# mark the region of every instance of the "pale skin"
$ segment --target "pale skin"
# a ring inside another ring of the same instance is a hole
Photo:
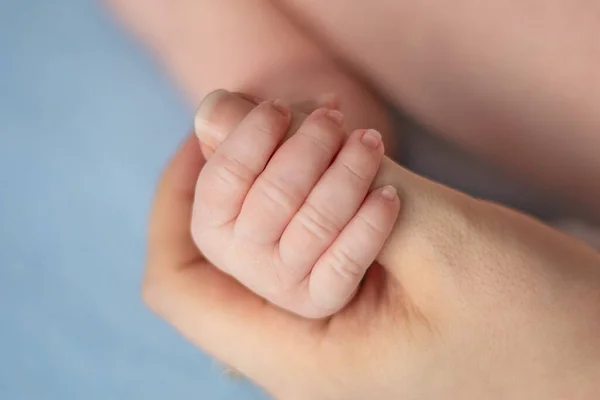
[[[394,254],[370,270],[362,290],[348,308],[326,321],[303,321],[269,305],[211,267],[196,249],[189,232],[194,184],[203,162],[196,144],[190,141],[172,162],[159,189],[153,219],[145,297],[151,305],[199,346],[238,369],[281,399],[397,398],[594,398],[598,373],[598,270],[596,253],[532,220],[488,203],[479,202],[411,175],[395,165],[383,175],[401,192],[402,215],[391,239],[398,246],[381,254]],[[500,2],[489,11],[490,3],[364,2],[208,2],[191,1],[165,2],[173,14],[142,1],[128,11],[121,1],[120,12],[154,47],[195,103],[216,86],[248,91],[266,98],[282,97],[292,101],[310,99],[327,92],[341,92],[349,128],[376,127],[385,134],[381,104],[361,82],[370,81],[425,122],[467,148],[492,159],[532,183],[548,186],[598,216],[599,187],[594,175],[598,169],[598,95],[597,6],[592,2],[522,2]],[[291,6],[286,12],[275,14],[272,3]],[[263,11],[259,30],[250,9]],[[273,48],[277,56],[277,79],[272,79]],[[292,32],[290,20],[300,21],[305,27]],[[210,46],[225,33],[227,46]],[[153,9],[160,18],[144,19]],[[199,9],[221,10],[212,15]],[[170,24],[166,29],[156,29],[160,23]],[[222,23],[234,17],[235,24]]]
[[[382,161],[384,152],[381,135],[375,130],[367,129],[345,132],[343,113],[331,108],[319,108],[307,115],[293,114],[291,109],[281,101],[253,103],[224,91],[215,91],[203,101],[196,118],[196,133],[204,147],[209,160],[198,178],[191,231],[199,248],[212,263],[233,276],[254,292],[287,310],[309,318],[328,317],[348,304],[367,270],[381,250],[393,227],[399,211],[399,200],[394,187],[390,185],[369,192]],[[228,125],[233,128],[229,135],[215,135],[214,131],[227,132]]]
[[[117,13],[157,54],[195,106],[210,91],[220,88],[251,93],[267,99],[280,98],[290,102],[307,100],[324,93],[337,92],[344,101],[341,110],[346,114],[349,129],[369,127],[379,130],[388,141],[389,125],[381,101],[370,88],[377,88],[396,104],[408,110],[422,122],[456,143],[492,161],[531,185],[549,189],[563,198],[573,211],[600,219],[600,180],[593,178],[600,169],[600,114],[596,111],[600,100],[600,10],[597,2],[582,0],[560,0],[556,1],[518,0],[483,2],[469,0],[447,3],[420,1],[210,0],[109,0]],[[393,146],[386,141],[386,149],[392,154]]]
[[[373,186],[392,184],[400,194],[401,212],[389,239],[349,306],[327,319],[303,319],[272,305],[211,265],[196,248],[189,226],[194,201],[215,195],[202,189],[198,176],[214,174],[220,152],[237,147],[235,141],[271,132],[273,138],[281,136],[272,103],[264,103],[245,116],[246,111],[228,111],[232,103],[224,107],[215,107],[204,117],[215,130],[223,126],[223,113],[242,117],[228,122],[235,128],[221,134],[223,141],[205,163],[196,138],[189,139],[167,169],[158,190],[150,228],[150,247],[144,293],[147,303],[197,345],[256,382],[278,399],[436,399],[441,398],[496,399],[594,399],[600,389],[600,258],[594,250],[524,215],[462,194],[419,177],[385,158]],[[211,248],[214,258],[226,259],[229,247]],[[259,128],[249,123],[259,117],[272,123]],[[256,155],[268,147],[265,143],[255,147]]]
[[[345,113],[347,126],[351,129],[368,126],[382,133],[388,149],[392,151],[395,138],[390,135],[390,124],[387,111],[379,97],[346,67],[336,61],[329,53],[295,26],[268,0],[178,0],[174,1],[154,0],[108,0],[107,3],[117,11],[117,15],[159,56],[159,60],[168,70],[187,96],[195,108],[209,92],[220,88],[247,93],[267,99],[281,98],[290,103],[317,101],[324,94],[334,93],[345,100],[340,109]]]

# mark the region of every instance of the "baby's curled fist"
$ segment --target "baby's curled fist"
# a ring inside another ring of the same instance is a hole
[[[235,94],[220,90],[212,93],[201,104],[196,117],[196,130],[207,161],[198,178],[192,218],[192,232],[196,245],[209,261],[259,295],[282,308],[302,316],[312,318],[327,317],[343,308],[351,300],[368,268],[372,265],[392,230],[400,209],[399,199],[394,186],[371,188],[385,154],[380,134],[372,129],[357,130],[348,135],[343,129],[343,116],[339,111],[328,107],[319,108],[308,116],[293,112],[280,101],[252,102]]]

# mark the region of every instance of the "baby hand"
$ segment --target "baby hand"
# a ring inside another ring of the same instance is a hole
[[[329,316],[342,308],[351,300],[367,270],[381,250],[393,227],[399,211],[399,200],[393,185],[370,190],[383,158],[384,150],[380,135],[374,130],[358,130],[347,136],[343,129],[342,114],[336,110],[321,108],[313,112],[300,124],[296,134],[283,141],[293,123],[291,110],[279,101],[261,103],[248,113],[226,138],[211,143],[203,139],[203,145],[210,148],[210,156],[197,181],[192,222],[192,233],[196,244],[209,261],[267,300],[285,309],[305,317],[317,318]],[[217,96],[232,95],[225,92],[215,92],[204,101],[199,114],[218,103]]]

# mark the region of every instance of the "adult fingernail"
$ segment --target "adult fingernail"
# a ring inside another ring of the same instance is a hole
[[[340,127],[342,127],[344,122],[344,116],[340,111],[336,110],[327,110],[326,115],[332,122]]]
[[[373,150],[377,149],[380,145],[382,140],[381,135],[378,131],[371,129],[369,129],[364,132],[362,136],[361,141],[365,147],[369,148],[369,149]]]

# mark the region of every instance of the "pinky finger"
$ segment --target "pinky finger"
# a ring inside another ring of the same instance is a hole
[[[328,249],[316,263],[310,275],[308,288],[310,297],[314,305],[323,312],[324,316],[331,315],[346,306],[351,299],[368,268],[372,265],[385,243],[393,228],[400,210],[400,203],[396,190],[392,185],[372,191],[356,214]]]

